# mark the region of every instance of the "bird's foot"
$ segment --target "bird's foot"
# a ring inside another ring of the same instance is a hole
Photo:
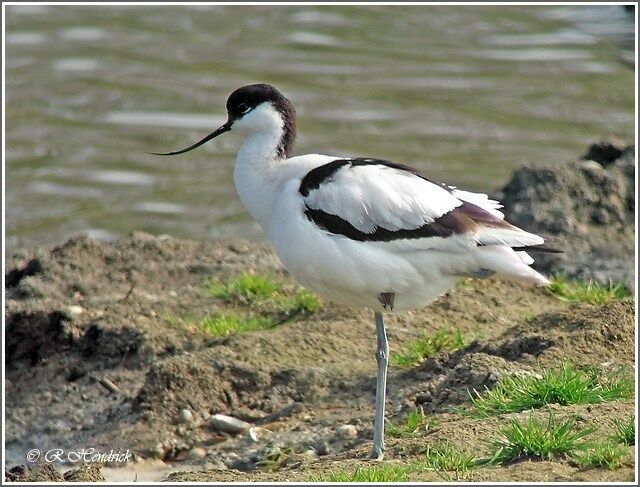
[[[371,460],[376,461],[382,461],[384,457],[384,452],[382,448],[376,447],[374,446],[371,453],[370,458]]]

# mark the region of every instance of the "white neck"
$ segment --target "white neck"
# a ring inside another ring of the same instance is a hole
[[[279,184],[275,172],[275,167],[281,159],[277,155],[277,148],[280,141],[282,129],[276,130],[267,130],[250,134],[246,137],[239,150],[234,166],[234,180],[237,192],[243,204],[249,212],[264,229],[274,206],[275,188]]]

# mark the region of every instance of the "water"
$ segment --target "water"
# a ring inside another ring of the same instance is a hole
[[[261,232],[244,211],[232,185],[232,162],[240,140],[229,134],[185,156],[164,159],[145,152],[174,150],[196,142],[223,122],[225,97],[238,86],[253,82],[271,82],[292,99],[299,113],[299,138],[295,153],[315,152],[385,158],[417,166],[432,177],[469,189],[492,190],[504,183],[516,166],[533,163],[563,163],[582,153],[588,143],[610,134],[632,141],[634,134],[633,17],[617,6],[464,6],[194,6],[190,7],[134,6],[7,6],[6,11],[6,227],[8,252],[20,246],[57,243],[81,231],[98,238],[112,239],[136,230],[196,238],[236,235],[260,238]]]

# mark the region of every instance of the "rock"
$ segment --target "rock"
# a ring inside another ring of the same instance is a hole
[[[591,146],[582,160],[561,165],[539,165],[523,167],[514,172],[510,181],[492,197],[500,200],[504,207],[505,219],[514,225],[547,238],[549,247],[559,249],[565,253],[544,253],[533,250],[531,256],[535,259],[534,268],[546,275],[561,272],[570,279],[593,279],[605,284],[622,282],[632,288],[635,284],[634,268],[635,178],[635,148],[610,139]]]
[[[187,409],[182,409],[177,419],[178,422],[184,424],[188,424],[192,422],[194,418],[193,419],[193,415],[191,411]]]
[[[201,447],[194,447],[189,450],[186,453],[184,457],[188,460],[198,460],[204,458],[207,454],[207,450]]]
[[[622,154],[626,147],[624,143],[619,139],[612,137],[591,145],[583,157],[583,159],[597,162],[603,165],[603,166],[611,164],[617,160]]]
[[[346,424],[339,427],[336,432],[336,437],[346,440],[351,439],[355,439],[358,435],[358,431],[355,426],[350,424]]]
[[[217,431],[226,432],[230,433],[235,434],[243,433],[251,428],[251,424],[236,418],[229,416],[221,414],[216,414],[212,416],[210,420],[212,428]]]
[[[327,455],[332,452],[330,446],[326,440],[322,439],[319,439],[313,446],[313,448],[317,454],[317,455],[322,456]]]

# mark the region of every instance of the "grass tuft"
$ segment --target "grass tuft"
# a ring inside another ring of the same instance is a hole
[[[486,463],[493,464],[503,464],[526,458],[535,458],[549,460],[559,457],[569,457],[587,449],[590,445],[583,439],[593,432],[593,428],[575,429],[576,421],[575,416],[558,425],[553,415],[550,415],[546,424],[530,416],[523,422],[513,419],[510,425],[500,430],[502,438],[490,441],[492,453]]]
[[[411,437],[427,430],[429,426],[429,421],[422,408],[418,408],[411,411],[407,414],[403,423],[394,423],[388,422],[385,427],[385,432],[388,436],[395,437]]]
[[[221,314],[204,317],[199,323],[201,328],[205,331],[216,336],[224,336],[234,333],[255,331],[255,330],[271,328],[277,324],[272,318],[263,316],[244,318],[238,315],[232,314]]]
[[[617,443],[620,443],[629,446],[634,446],[636,441],[635,434],[635,416],[631,416],[625,421],[614,421],[615,427],[615,433],[611,436],[611,440]]]
[[[281,296],[276,300],[276,304],[285,311],[290,314],[311,314],[317,312],[321,307],[320,302],[317,297],[308,291],[303,289],[303,290],[297,292],[292,296]]]
[[[373,466],[363,467],[357,466],[354,471],[341,470],[336,472],[330,472],[329,477],[315,476],[311,476],[309,480],[312,482],[403,482],[408,480],[407,474],[410,470],[408,467],[401,465],[382,464]]]
[[[549,369],[544,371],[541,377],[529,376],[503,377],[492,389],[488,389],[481,393],[474,391],[471,398],[473,408],[469,412],[475,416],[485,417],[537,408],[550,404],[570,405],[575,404],[593,404],[633,397],[634,381],[632,376],[623,370],[617,370],[604,372],[596,368],[576,368],[567,362],[557,369]]]
[[[625,458],[628,454],[628,448],[624,445],[612,443],[595,444],[591,449],[577,453],[572,456],[572,461],[581,467],[605,467],[610,470],[614,470],[622,466]]]
[[[466,472],[480,465],[484,462],[473,455],[473,454],[463,451],[455,445],[446,443],[432,447],[428,447],[425,453],[425,468],[437,471],[452,471],[460,473]]]
[[[623,299],[632,296],[630,289],[622,283],[614,285],[611,282],[608,286],[604,286],[592,280],[586,281],[579,281],[569,280],[560,275],[556,275],[551,281],[547,288],[550,293],[562,300],[577,302],[584,302],[592,304],[602,304],[614,300]]]
[[[459,330],[444,330],[439,330],[433,335],[424,334],[416,340],[407,343],[400,352],[392,355],[392,361],[395,365],[402,366],[412,366],[426,359],[434,356],[441,351],[455,351],[465,346],[466,342]]]
[[[204,284],[213,296],[226,299],[238,299],[246,302],[250,302],[272,298],[281,290],[281,286],[269,277],[255,274],[245,273],[225,283],[217,281],[208,281]]]
[[[204,285],[213,296],[227,300],[234,300],[245,304],[258,305],[265,305],[272,308],[276,308],[281,314],[279,321],[283,322],[302,314],[312,314],[319,310],[321,306],[320,302],[316,296],[304,289],[292,295],[285,294],[282,285],[267,276],[245,273],[227,282],[213,281],[206,281]]]

